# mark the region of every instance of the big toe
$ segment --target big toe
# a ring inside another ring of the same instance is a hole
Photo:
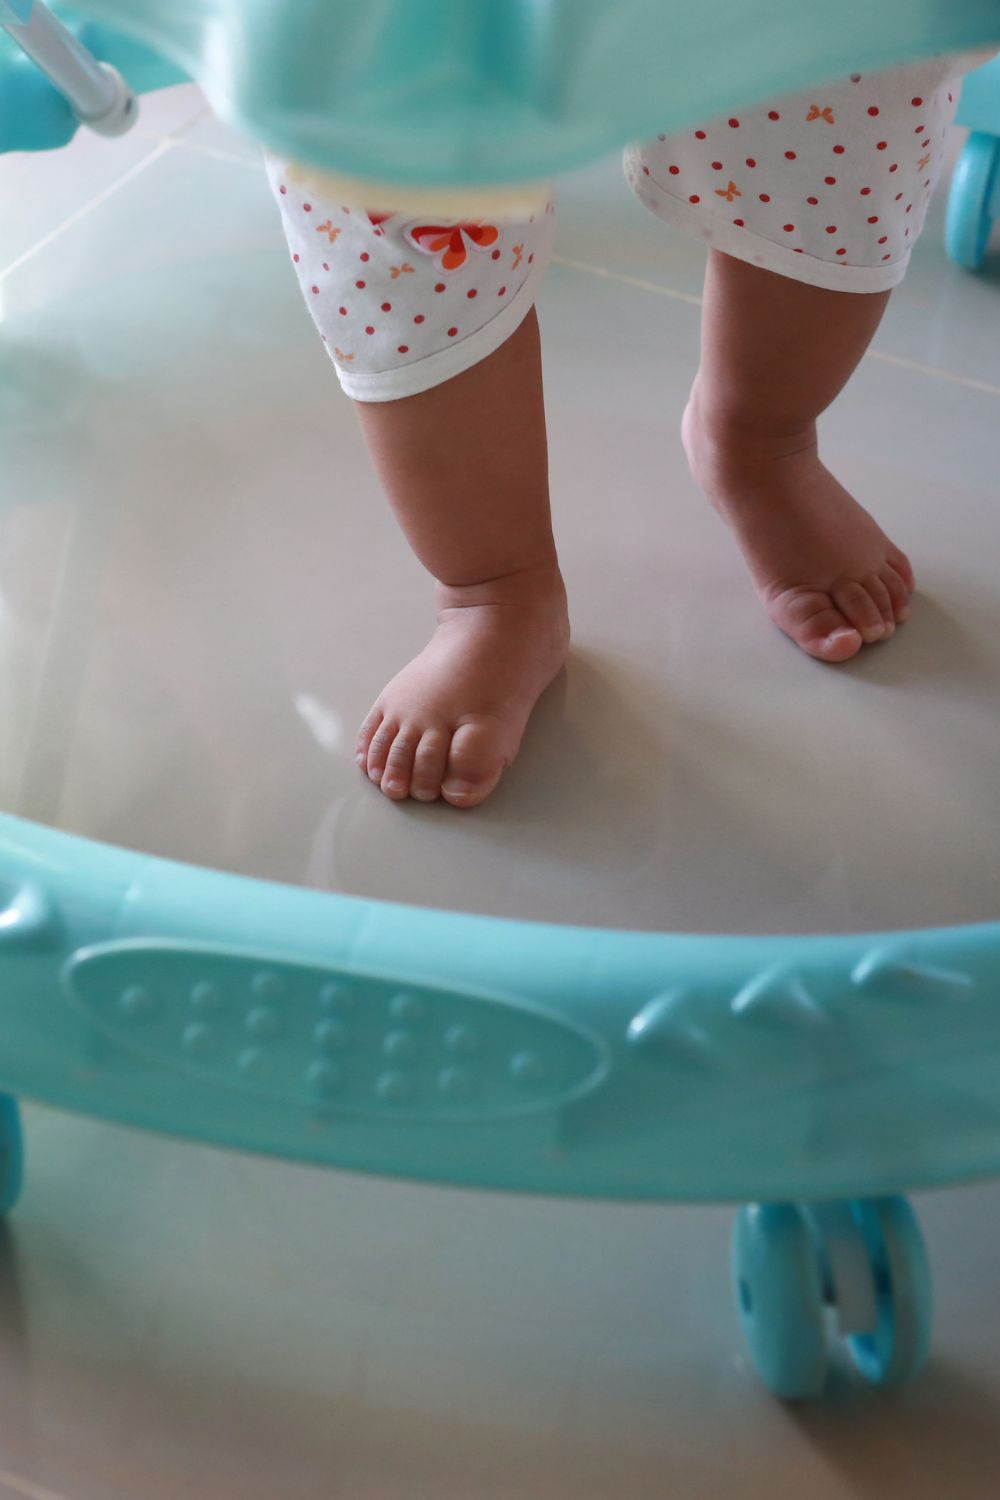
[[[793,590],[772,602],[770,609],[771,618],[801,649],[814,658],[831,663],[848,661],[859,652],[864,642],[861,633],[834,604],[829,594],[816,590]]]
[[[484,801],[495,788],[505,767],[514,756],[505,753],[504,736],[500,725],[487,721],[477,721],[461,725],[453,735],[441,793],[445,800],[456,807],[473,807]]]

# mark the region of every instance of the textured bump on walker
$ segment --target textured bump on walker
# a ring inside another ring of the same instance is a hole
[[[43,948],[59,939],[60,925],[55,904],[42,886],[29,880],[18,888],[9,904],[0,913],[0,943],[5,947]]]
[[[340,1052],[349,1048],[353,1041],[353,1031],[341,1021],[334,1019],[329,1019],[321,1022],[315,1027],[313,1035],[316,1045],[325,1052]]]
[[[324,1098],[332,1097],[342,1088],[344,1081],[343,1069],[324,1059],[313,1062],[307,1070],[306,1080],[313,1093]]]
[[[671,1066],[686,1067],[695,1066],[704,1070],[714,1070],[718,1065],[711,1039],[703,1029],[680,1013],[679,1006],[684,998],[683,992],[673,991],[655,998],[646,1004],[630,1021],[626,1033],[626,1042],[654,1060]]]
[[[131,1022],[141,1022],[152,1018],[157,1013],[159,1003],[155,995],[142,985],[132,985],[125,989],[119,997],[118,1008],[124,1019]]]
[[[224,997],[219,987],[214,983],[207,981],[200,981],[193,985],[189,998],[192,1008],[201,1013],[213,1014],[224,1008]]]
[[[415,1035],[408,1031],[398,1030],[389,1033],[385,1038],[383,1044],[383,1052],[387,1059],[394,1062],[401,1063],[413,1060],[418,1050],[418,1041]]]
[[[344,1012],[354,1009],[357,1003],[357,997],[350,987],[344,983],[331,981],[324,985],[320,992],[320,1005],[323,1010],[334,1012]]]
[[[254,1007],[247,1015],[245,1023],[247,1031],[258,1040],[272,1040],[279,1036],[283,1028],[280,1016],[271,1008],[264,1006]]]
[[[458,1024],[448,1028],[444,1039],[446,1049],[454,1055],[470,1055],[478,1049],[479,1043],[479,1034],[475,1028],[466,1024]]]
[[[976,988],[973,976],[964,972],[940,968],[917,961],[910,961],[896,950],[874,949],[855,966],[850,977],[856,988],[898,998],[957,1000],[971,998]]]
[[[442,1070],[438,1076],[437,1083],[438,1091],[451,1100],[469,1100],[476,1092],[476,1079],[474,1073],[466,1067],[454,1066]]]
[[[251,984],[252,993],[256,999],[267,1002],[274,1002],[280,1000],[285,996],[287,989],[285,982],[277,973],[267,970],[262,970],[253,976]]]
[[[770,969],[755,977],[742,987],[730,1003],[730,1010],[734,1016],[763,1024],[773,1028],[800,1032],[813,1030],[828,1024],[829,1018],[819,1001],[813,996],[799,976],[780,972]]]
[[[546,1070],[543,1060],[536,1052],[522,1051],[512,1057],[510,1063],[510,1074],[517,1083],[525,1085],[539,1084],[545,1080]]]
[[[390,1001],[389,1008],[390,1015],[396,1020],[413,1023],[421,1021],[426,1016],[426,1004],[424,998],[411,992],[403,991],[394,995]]]
[[[237,1070],[248,1079],[255,1080],[265,1076],[269,1068],[267,1053],[261,1047],[250,1047],[243,1050],[237,1060]]]
[[[215,1028],[202,1022],[196,1022],[187,1026],[184,1030],[182,1038],[182,1044],[186,1052],[194,1055],[201,1056],[211,1053],[217,1048],[219,1041],[218,1033]]]
[[[413,1085],[409,1076],[401,1071],[394,1070],[385,1072],[378,1077],[376,1084],[376,1094],[381,1101],[390,1104],[398,1104],[403,1103],[411,1097],[413,1090]]]

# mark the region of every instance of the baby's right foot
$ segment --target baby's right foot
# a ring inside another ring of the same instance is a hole
[[[356,750],[357,762],[391,800],[434,801],[439,795],[456,807],[476,807],[494,790],[505,767],[514,760],[534,704],[559,671],[568,656],[569,628],[565,590],[557,563],[458,589],[438,584],[438,627],[428,646],[386,686],[360,729]]]

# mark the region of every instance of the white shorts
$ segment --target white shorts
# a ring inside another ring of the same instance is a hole
[[[660,217],[694,233],[713,248],[792,278],[835,291],[880,292],[902,280],[944,158],[947,130],[953,118],[961,74],[982,59],[952,56],[878,74],[853,74],[846,80],[737,112],[676,136],[661,136],[625,151],[625,173],[638,199]]]
[[[659,216],[692,232],[714,248],[782,275],[823,288],[855,292],[882,292],[902,280],[941,166],[961,74],[983,58],[967,56],[936,59],[883,73],[861,74],[626,149],[625,174],[641,202]],[[304,296],[348,396],[364,401],[392,400],[422,392],[476,365],[509,338],[530,311],[552,249],[555,225],[554,202],[529,220],[437,221],[405,214],[370,214],[359,206],[326,201],[297,184],[284,163],[270,157],[267,166]]]

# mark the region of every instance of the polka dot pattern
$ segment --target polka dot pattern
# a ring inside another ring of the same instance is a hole
[[[665,133],[625,153],[630,184],[647,207],[693,231],[709,245],[816,285],[874,290],[899,280],[920,230],[941,162],[957,89],[955,59],[937,59],[884,74],[860,74],[670,136]],[[437,383],[484,358],[515,329],[552,247],[553,208],[526,221],[441,222],[304,198],[273,159],[268,169],[304,297],[348,393],[379,391],[362,399],[390,399]]]
[[[289,185],[284,165],[269,157],[268,172],[280,210],[292,259],[307,305],[348,393],[367,399],[392,399],[433,385],[474,364],[510,336],[529,307],[531,290],[551,251],[555,219],[550,209],[526,221],[461,222],[402,214],[370,213],[362,207],[323,201],[315,194],[304,200]],[[376,386],[387,394],[368,396]]]
[[[953,113],[957,59],[938,58],[880,74],[853,73],[841,82],[797,94],[767,106],[724,117],[677,136],[663,135],[626,152],[626,173],[637,192],[636,176],[643,178],[641,200],[657,214],[692,230],[713,246],[821,286],[870,288],[893,285],[904,270],[942,162],[944,133]]]

